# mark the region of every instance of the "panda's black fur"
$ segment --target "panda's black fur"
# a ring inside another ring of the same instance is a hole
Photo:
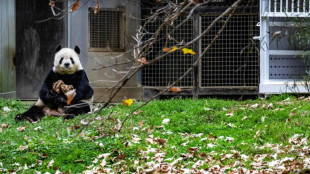
[[[80,63],[78,55],[76,55],[80,53],[80,49],[76,46],[74,50],[69,48],[63,48],[62,50],[60,45],[56,50],[56,53],[54,62],[54,66],[52,70],[50,70],[41,87],[39,94],[39,98],[38,102],[27,111],[15,117],[17,121],[27,120],[30,122],[35,122],[40,121],[42,117],[51,115],[55,115],[56,112],[68,119],[81,114],[87,113],[91,111],[91,105],[92,99],[94,92],[90,85],[87,77],[85,72]],[[67,100],[66,96],[62,93],[56,93],[52,91],[53,84],[59,80],[61,80],[67,85],[72,85],[75,90],[76,90],[76,94],[69,106],[67,106]],[[61,57],[62,51],[65,56],[65,61],[63,56]]]

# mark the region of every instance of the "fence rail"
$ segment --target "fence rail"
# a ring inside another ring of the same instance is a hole
[[[309,13],[310,9],[310,5],[309,0],[263,0],[262,3],[263,3],[262,6],[261,16],[266,17],[310,17]]]

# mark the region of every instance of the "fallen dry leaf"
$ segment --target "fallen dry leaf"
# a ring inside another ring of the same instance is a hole
[[[203,152],[199,154],[199,157],[203,159],[207,158],[207,154],[204,152]]]
[[[226,124],[230,127],[236,127],[234,124],[230,123]]]
[[[274,108],[273,104],[271,102],[267,107],[267,109],[271,109]]]
[[[170,48],[166,47],[164,47],[163,50],[165,52],[173,52],[177,50],[179,48],[175,46],[174,46]]]
[[[100,166],[102,167],[106,166],[107,163],[105,159],[102,159],[102,163],[101,161]]]
[[[290,117],[296,115],[296,113],[294,112],[290,112],[289,115]]]
[[[259,130],[255,133],[254,137],[255,139],[259,137],[260,135],[260,130]]]
[[[233,116],[234,112],[232,111],[226,114],[224,115],[229,116]]]
[[[126,156],[126,154],[121,154],[117,156],[116,159],[123,160]]]
[[[170,121],[170,119],[164,119],[162,122],[162,124],[168,124]]]
[[[249,117],[245,116],[241,119],[244,120],[245,120]]]
[[[9,125],[4,123],[2,123],[1,126],[3,128],[9,128]]]
[[[146,59],[147,58],[142,57],[144,58],[138,59],[137,58],[137,63],[140,64],[144,64],[148,62]]]
[[[264,115],[262,118],[261,116],[261,121],[264,122],[266,118]]]
[[[201,148],[198,147],[190,147],[187,149],[190,153],[194,153]]]
[[[25,131],[25,130],[27,127],[28,126],[23,126],[16,129],[20,132]]]
[[[85,161],[82,159],[77,159],[79,160],[75,160],[74,162],[79,163],[81,163]]]
[[[96,6],[94,8],[94,14],[96,15],[99,11],[100,7],[100,3],[99,0],[97,0]]]
[[[133,115],[137,115],[143,112],[144,111],[135,111],[134,110]]]
[[[48,163],[47,168],[48,168],[52,167],[54,164],[54,160],[53,159]]]
[[[7,106],[6,105],[3,109],[3,111],[8,112],[12,110]]]
[[[207,144],[207,147],[212,148],[213,148],[217,145],[215,145],[211,143]]]
[[[156,140],[159,145],[163,145],[168,141],[160,138],[157,138]]]
[[[77,10],[78,10],[79,6],[79,0],[75,0],[77,1],[72,5],[71,11],[73,12]]]
[[[54,0],[50,0],[49,2],[49,6],[52,7],[56,6],[55,5],[55,4]]]
[[[18,149],[18,150],[22,151],[28,149],[30,147],[28,146],[24,146],[20,145]]]
[[[142,139],[136,135],[134,134],[132,134],[132,142],[135,143],[140,143],[140,142]]]
[[[187,142],[180,144],[183,146],[187,146],[189,142],[188,140]]]
[[[153,138],[147,138],[145,139],[146,143],[155,144],[155,142]]]
[[[230,142],[234,141],[234,138],[230,137],[226,137],[225,141]]]
[[[170,91],[175,92],[181,92],[183,90],[181,88],[177,87],[172,87],[171,86]]]
[[[195,5],[199,4],[199,0],[192,0],[192,3]]]
[[[40,126],[35,128],[33,129],[35,130],[41,130],[43,128]]]
[[[41,156],[40,157],[44,158],[48,158],[49,156],[47,154],[43,153],[39,155]]]
[[[211,110],[213,109],[209,108],[204,107],[204,110],[207,111],[213,111]]]
[[[250,106],[250,109],[257,109],[259,106],[259,104],[254,104]]]

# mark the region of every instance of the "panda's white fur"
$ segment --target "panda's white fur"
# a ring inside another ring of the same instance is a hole
[[[83,70],[78,54],[72,49],[70,48],[63,48],[55,54],[54,61],[54,65],[53,70],[55,73],[64,74],[73,74],[77,71],[79,70]],[[65,66],[66,64],[70,66]],[[73,63],[72,61],[73,59]]]

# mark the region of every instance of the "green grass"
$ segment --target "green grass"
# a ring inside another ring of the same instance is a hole
[[[232,100],[208,99],[195,100],[187,99],[175,99],[152,102],[140,109],[141,113],[131,116],[125,124],[122,132],[96,140],[92,139],[100,134],[100,130],[107,130],[116,125],[118,118],[122,119],[140,103],[136,103],[128,107],[119,104],[102,112],[102,116],[107,116],[113,108],[113,113],[103,128],[99,125],[101,121],[96,121],[84,130],[81,136],[68,136],[68,128],[71,135],[77,134],[80,126],[79,119],[86,117],[80,116],[72,120],[65,121],[61,118],[53,117],[46,117],[41,122],[33,124],[26,122],[15,123],[14,116],[18,113],[26,111],[29,106],[15,100],[6,100],[0,99],[1,123],[9,124],[9,128],[3,127],[0,136],[0,173],[5,172],[34,173],[35,171],[55,173],[56,170],[74,173],[81,173],[88,169],[85,167],[93,165],[93,160],[100,154],[111,153],[104,168],[110,168],[116,172],[133,172],[137,170],[137,166],[147,168],[146,163],[151,161],[157,153],[148,153],[146,159],[142,152],[152,147],[165,154],[164,159],[173,158],[172,162],[184,154],[189,154],[188,147],[200,147],[193,157],[178,163],[184,168],[191,168],[197,159],[200,159],[199,154],[206,153],[214,158],[214,162],[199,166],[203,169],[209,169],[212,165],[219,164],[225,167],[232,164],[241,157],[230,158],[221,160],[223,154],[229,154],[233,150],[250,157],[241,165],[249,169],[253,168],[250,164],[257,154],[264,154],[273,155],[274,151],[270,148],[255,148],[267,143],[289,145],[288,139],[297,133],[305,137],[310,137],[310,125],[309,100],[300,100],[292,96],[284,95],[280,96],[274,96],[267,100],[258,99],[239,102]],[[151,144],[145,141],[150,135],[167,141],[161,144]],[[296,156],[297,152],[288,152],[277,155],[280,157]],[[132,138],[135,134],[142,139],[138,143],[133,143]],[[261,106],[273,103],[273,108],[265,109]],[[27,126],[25,131],[20,132],[16,129],[23,126]],[[55,160],[53,166],[47,169],[47,166],[51,160]],[[259,108],[249,109],[252,104],[259,104]],[[168,124],[162,124],[163,119],[171,119]],[[232,142],[225,141],[226,137],[235,138]],[[10,107],[11,111],[2,111],[5,106]],[[19,150],[20,146],[29,146],[24,150]],[[233,112],[233,116],[226,116],[229,112]],[[100,161],[94,165],[99,167]],[[261,117],[266,117],[263,123]],[[23,169],[26,164],[29,169]],[[216,145],[211,149],[210,144]],[[140,163],[134,164],[135,159]],[[284,101],[289,96],[290,100]],[[126,168],[121,169],[126,164]],[[1,168],[6,169],[1,172]],[[42,129],[34,130],[39,127]],[[246,115],[247,119],[243,120]],[[259,135],[255,136],[258,131]]]

